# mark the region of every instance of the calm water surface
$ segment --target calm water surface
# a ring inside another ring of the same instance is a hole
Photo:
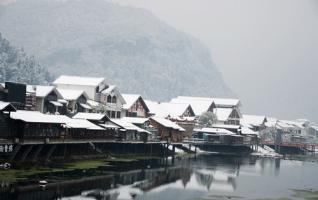
[[[70,172],[51,173],[33,176],[29,177],[28,181],[22,181],[12,185],[2,184],[2,193],[0,193],[0,199],[102,199],[109,200],[113,199],[164,200],[172,200],[225,199],[277,199],[281,198],[294,199],[318,199],[318,162],[265,158],[205,155],[200,155],[195,158],[189,158],[162,160],[153,160],[130,163],[115,163],[114,166],[105,166],[95,169],[81,170],[77,170]],[[49,184],[45,187],[39,186],[38,181],[43,179],[48,180]],[[297,190],[307,190],[305,191],[294,191]]]

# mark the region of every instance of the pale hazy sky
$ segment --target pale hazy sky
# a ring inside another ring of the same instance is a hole
[[[312,0],[112,0],[122,4],[146,8],[151,11],[162,20],[180,30],[195,36],[210,48],[214,62],[222,73],[225,80],[232,89],[243,102],[243,112],[253,114],[263,114],[276,117],[289,119],[306,118],[318,122],[318,0]]]

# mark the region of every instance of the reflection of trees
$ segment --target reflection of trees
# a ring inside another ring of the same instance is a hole
[[[206,186],[209,191],[210,189],[210,187],[213,181],[213,175],[209,175],[200,173],[199,172],[195,172],[195,176],[196,180],[200,185],[205,186]]]
[[[235,190],[236,188],[236,181],[237,173],[236,171],[232,172],[231,171],[229,172],[217,170],[206,170],[202,171],[198,170],[195,173],[195,177],[197,182],[201,185],[206,187],[208,190],[213,189],[214,186],[230,186],[231,190]]]

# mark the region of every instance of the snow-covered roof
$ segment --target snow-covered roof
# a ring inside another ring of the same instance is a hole
[[[70,101],[76,100],[82,95],[84,95],[87,100],[89,98],[85,91],[84,90],[80,90],[64,89],[58,89],[60,88],[57,89],[58,91],[61,95],[63,99]]]
[[[104,129],[84,119],[73,119],[68,117],[64,115],[51,115],[45,114],[35,111],[26,111],[18,110],[20,111],[12,112],[10,113],[10,117],[13,119],[31,123],[42,123],[59,124],[63,124],[67,127],[72,128],[77,128],[93,130],[104,130]]]
[[[71,118],[68,117],[64,115],[50,115],[41,113],[37,111],[30,111],[18,110],[18,111],[10,113],[10,116],[12,119],[19,120],[26,122],[35,123],[54,123],[61,124],[65,123],[71,119]]]
[[[103,124],[98,124],[101,126],[107,129],[119,129],[120,127],[114,123],[110,121],[108,121]]]
[[[297,121],[283,120],[279,120],[278,122],[279,123],[277,124],[283,128],[292,128],[303,129],[306,127],[304,127],[306,123],[301,121]]]
[[[0,83],[0,89],[4,89],[5,87],[5,83]]]
[[[71,118],[76,119],[84,119],[98,121],[105,119],[109,120],[109,119],[106,114],[96,113],[86,113],[80,112],[78,113]]]
[[[236,107],[240,106],[240,101],[239,99],[227,98],[218,98],[200,97],[182,96],[178,96],[177,99],[183,99],[199,101],[206,101],[211,102],[211,101],[215,103],[216,107]]]
[[[233,109],[231,108],[216,108],[215,110],[214,108],[214,113],[216,116],[218,121],[226,121],[228,120],[230,116],[233,111]]]
[[[122,120],[123,120],[130,123],[135,124],[143,124],[148,121],[149,121],[149,118],[133,117],[123,117]]]
[[[212,98],[213,101],[217,107],[236,107],[240,106],[240,101],[239,99],[223,98]]]
[[[149,110],[149,113],[157,116],[166,116],[168,115],[165,110],[162,110],[159,103],[155,101],[148,100],[144,100],[144,101],[147,106]]]
[[[185,129],[181,127],[177,124],[176,123],[164,118],[158,117],[151,117],[151,119],[155,121],[165,127],[170,128],[181,131],[185,131]]]
[[[185,114],[185,113],[189,108],[192,112],[192,106],[191,108],[190,104],[182,103],[161,103],[160,102],[159,107],[163,110],[171,117],[179,117]],[[164,117],[166,117],[165,115]]]
[[[56,90],[55,86],[42,86],[38,85],[37,87],[36,85],[36,97],[40,97],[43,98],[50,94],[53,91],[55,91],[59,97],[60,95],[60,93]]]
[[[2,111],[9,107],[13,108],[12,109],[12,110],[16,110],[16,109],[13,105],[8,102],[4,102],[0,101],[0,111]]]
[[[242,124],[249,124],[255,126],[260,126],[264,124],[267,120],[265,116],[253,115],[242,115],[242,119],[241,117],[240,122]]]
[[[96,77],[90,77],[72,76],[62,75],[53,82],[54,85],[60,85],[58,84],[69,85],[78,85],[93,86],[97,86],[106,80],[104,79],[106,78]]]
[[[29,93],[36,93],[36,86],[34,85],[26,85],[26,92]]]
[[[191,105],[192,108],[196,116],[198,116],[208,111],[211,106],[213,105],[213,101],[212,99],[195,97],[179,97],[171,99],[170,103],[175,103],[187,104]]]
[[[150,132],[139,127],[131,123],[121,119],[111,119],[111,123],[112,122],[121,127],[127,130],[138,131],[136,132],[145,133],[151,134]]]
[[[90,122],[84,119],[71,119],[69,120],[65,123],[68,128],[80,129],[97,130],[105,130],[105,129]]]
[[[116,85],[109,85],[107,89],[106,87],[106,89],[101,92],[105,94],[110,94],[115,88],[116,90]]]
[[[242,126],[241,129],[241,134],[244,135],[258,135],[258,132],[253,131],[253,130],[248,127],[244,126]]]
[[[235,125],[221,124],[213,124],[212,127],[215,128],[231,129],[238,129],[241,127],[239,125]]]
[[[199,130],[197,129],[193,131],[200,132],[215,134],[223,134],[230,135],[234,135],[236,134],[228,130],[220,128],[204,128],[200,129]]]
[[[137,94],[122,94],[122,95],[126,102],[127,103],[123,105],[123,109],[127,110],[131,108],[133,105],[141,96]]]

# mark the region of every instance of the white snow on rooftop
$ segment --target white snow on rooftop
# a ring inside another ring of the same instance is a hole
[[[40,85],[36,86],[36,97],[41,97],[43,98],[50,94],[54,89],[56,92],[55,87],[56,86],[38,86]]]
[[[130,123],[135,124],[143,124],[148,121],[150,120],[148,118],[134,117],[123,117],[122,120],[123,120]]]
[[[259,126],[266,122],[267,121],[265,116],[253,115],[242,115],[241,121],[240,119],[241,124],[249,124],[255,126]]]
[[[159,103],[154,101],[148,100],[144,100],[144,101],[147,106],[149,110],[149,113],[152,114],[153,114],[158,117],[159,116],[161,117],[168,116],[168,113],[164,110],[162,110]]]
[[[195,131],[200,132],[215,134],[223,134],[230,135],[234,135],[236,134],[228,130],[221,128],[203,128],[198,130],[197,128]]]
[[[12,112],[10,113],[10,117],[13,119],[31,123],[42,123],[61,124],[65,124],[66,127],[73,128],[77,128],[95,130],[104,130],[104,129],[84,119],[73,119],[68,117],[64,115],[51,115],[45,114],[35,111],[26,111],[18,110],[20,111]]]
[[[183,104],[187,104],[191,105],[192,108],[196,116],[198,116],[204,113],[205,112],[207,112],[213,103],[213,100],[211,99],[192,98],[181,98],[177,97],[179,98],[174,98],[169,102],[177,104],[178,103]]]
[[[106,89],[101,92],[105,94],[110,94],[115,88],[116,90],[116,85],[109,85],[107,89],[106,87]]]
[[[80,112],[78,113],[71,118],[76,119],[83,119],[92,120],[96,120],[96,121],[104,119],[104,118],[109,119],[106,114],[96,113],[88,113]]]
[[[58,91],[61,95],[63,99],[71,101],[73,100],[77,100],[81,95],[83,95],[87,98],[88,98],[87,93],[86,95],[85,91],[81,90],[63,89],[57,89]]]
[[[206,101],[210,102],[213,101],[217,107],[223,107],[221,106],[228,107],[240,106],[240,101],[239,99],[225,98],[218,98],[200,97],[182,96],[178,96],[177,99],[184,99],[191,100],[202,101]]]
[[[71,119],[71,118],[68,117],[64,115],[49,115],[41,113],[37,111],[26,111],[18,110],[18,111],[10,113],[10,116],[12,119],[19,120],[26,122],[35,123],[55,123],[60,124],[65,123]]]
[[[121,127],[127,130],[138,131],[136,132],[145,133],[151,134],[150,132],[139,127],[133,124],[122,119],[111,119],[112,122]]]
[[[258,132],[253,131],[253,130],[248,127],[244,126],[242,126],[241,129],[241,134],[244,135],[258,135]]]
[[[181,127],[177,124],[176,123],[164,118],[158,117],[151,117],[151,119],[155,121],[165,127],[175,129],[181,131],[185,131],[185,129]]]
[[[53,84],[58,85],[58,84],[71,85],[78,85],[93,86],[97,86],[104,81],[105,81],[105,78],[97,77],[90,77],[72,76],[62,75],[53,82]]]
[[[9,102],[4,102],[0,101],[0,111],[4,110],[5,109],[9,106],[11,106],[15,109]]]
[[[226,121],[228,120],[230,116],[233,111],[233,109],[231,108],[216,108],[215,110],[214,108],[214,113],[216,116],[218,121]]]
[[[190,104],[182,103],[160,103],[159,105],[160,109],[164,110],[166,114],[167,114],[171,117],[179,117],[183,115],[187,110],[190,106]],[[165,117],[167,116],[162,116]]]
[[[137,101],[139,97],[141,97],[140,95],[136,94],[122,94],[123,97],[126,102],[127,103],[123,105],[123,109],[127,110],[131,108],[136,101]]]

